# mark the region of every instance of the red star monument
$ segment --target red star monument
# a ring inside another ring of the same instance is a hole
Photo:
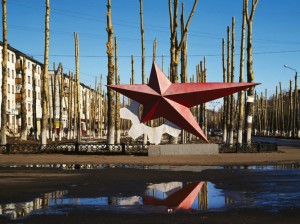
[[[146,122],[156,118],[163,117],[176,125],[208,142],[207,138],[203,132],[189,108],[210,101],[241,91],[253,86],[258,85],[258,83],[216,83],[218,82],[210,83],[171,83],[165,75],[155,63],[153,63],[150,77],[149,84],[119,85],[108,85],[108,87],[134,100],[143,105],[143,112],[141,122]]]

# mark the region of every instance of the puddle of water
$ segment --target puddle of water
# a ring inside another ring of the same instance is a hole
[[[31,214],[63,214],[67,213],[67,210],[64,211],[63,206],[71,207],[76,206],[90,207],[111,212],[141,212],[145,213],[160,212],[173,212],[177,210],[200,211],[223,207],[225,199],[221,190],[216,189],[212,183],[208,182],[193,182],[189,183],[177,182],[168,182],[170,183],[149,184],[144,195],[139,195],[128,197],[119,196],[113,197],[81,198],[68,198],[68,191],[58,191],[45,194],[40,197],[28,202],[12,203],[0,205],[0,215],[15,219],[25,217]]]
[[[184,166],[180,165],[176,166],[164,165],[139,165],[117,164],[41,164],[19,165],[12,165],[0,166],[0,170],[2,168],[48,168],[68,170],[92,169],[98,169],[121,168],[144,169],[158,170],[175,171],[175,172],[179,171],[200,172],[209,169],[224,169],[247,170],[275,170],[296,169],[300,169],[300,163],[293,163],[291,164],[267,165],[251,165],[219,166],[212,166],[190,165],[186,165]]]
[[[179,211],[195,212],[212,211],[223,211],[234,208],[235,209],[250,208],[263,209],[272,212],[276,212],[281,209],[296,207],[300,207],[300,193],[276,191],[262,192],[246,192],[217,189],[213,183],[204,181],[196,182],[181,182],[175,181],[164,183],[149,183],[143,195],[136,195],[128,197],[118,196],[113,197],[79,198],[72,198],[68,197],[68,191],[56,191],[51,193],[45,194],[40,197],[28,202],[12,203],[0,205],[0,215],[15,219],[22,218],[34,214],[59,214],[66,215],[70,209],[75,208],[96,209],[101,211],[105,211],[117,213],[171,213]]]

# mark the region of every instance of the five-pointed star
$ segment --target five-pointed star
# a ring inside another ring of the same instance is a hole
[[[210,101],[223,97],[248,88],[257,85],[257,83],[171,83],[169,80],[155,63],[153,63],[149,83],[146,85],[142,84],[126,85],[108,85],[108,87],[138,102],[143,105],[143,110],[141,122],[146,122],[156,118],[163,117],[180,127],[208,142],[206,137],[189,108]]]

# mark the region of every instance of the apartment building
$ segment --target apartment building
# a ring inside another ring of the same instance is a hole
[[[25,79],[26,104],[27,114],[26,119],[28,133],[33,124],[33,90],[35,85],[36,93],[36,113],[38,133],[40,133],[42,114],[41,102],[42,98],[41,92],[42,82],[43,63],[40,62],[20,51],[8,45],[8,65],[7,94],[7,125],[9,132],[13,135],[20,133],[21,123],[21,92],[23,79]],[[62,107],[62,118],[63,128],[68,127],[68,119],[73,120],[73,118],[68,118],[68,111],[69,103],[72,110],[73,115],[75,110],[74,105],[74,99],[69,101],[70,94],[69,82],[71,80],[67,74],[55,74],[54,70],[49,70],[49,102],[48,113],[49,123],[53,121],[53,106],[55,103],[55,118],[56,128],[59,129],[60,113],[60,107]],[[102,105],[95,109],[95,103],[98,98],[99,100],[99,94],[97,95],[95,90],[80,83],[80,105],[81,129],[85,132],[90,126],[93,118],[97,122],[98,122]],[[0,41],[0,64],[2,61],[2,53],[3,43]],[[2,85],[2,69],[0,69],[0,86]],[[2,90],[0,89],[0,105],[2,101]],[[91,117],[91,111],[94,111],[94,117]],[[61,106],[60,103],[61,95],[63,96]],[[54,77],[56,77],[56,82],[54,82]],[[60,91],[62,88],[62,93],[60,96]],[[74,87],[74,79],[72,82]],[[54,88],[55,90],[55,94],[53,94]]]

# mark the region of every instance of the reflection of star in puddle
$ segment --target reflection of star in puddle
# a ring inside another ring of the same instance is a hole
[[[108,85],[108,87],[138,102],[143,105],[143,112],[141,121],[144,122],[157,118],[162,117],[170,121],[178,126],[208,142],[207,139],[193,115],[189,109],[194,106],[223,97],[248,88],[257,85],[257,83],[171,83],[168,79],[155,63],[153,64],[150,76],[149,84],[145,85],[140,84],[130,85]]]
[[[172,212],[172,209],[179,210],[177,209],[182,209],[186,210],[190,209],[198,194],[205,183],[206,182],[202,181],[200,182],[190,183],[184,186],[179,190],[176,191],[164,199],[158,199],[154,197],[147,195],[143,195],[143,200],[144,204],[154,205],[159,206],[166,206],[169,208],[168,211]]]

